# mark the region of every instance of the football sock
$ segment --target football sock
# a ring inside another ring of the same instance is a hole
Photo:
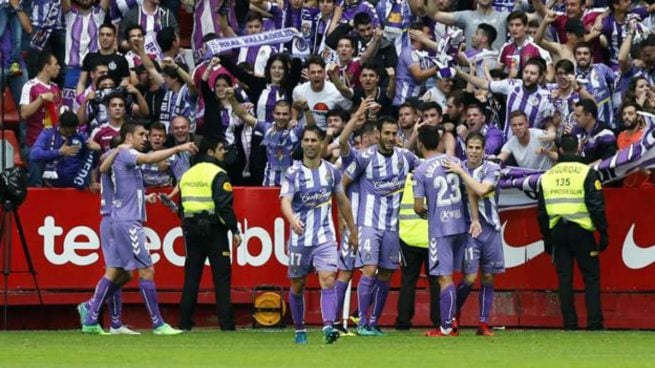
[[[158,301],[156,288],[155,284],[153,280],[148,280],[140,279],[139,284],[140,291],[144,299],[145,304],[148,311],[150,315],[152,323],[154,328],[161,326],[164,322],[160,313]]]
[[[335,315],[337,320],[341,320],[341,315],[342,317],[345,298],[345,294],[347,289],[348,283],[337,280],[335,285],[336,293],[336,311]]]
[[[119,289],[119,286],[103,276],[99,281],[97,285],[93,296],[88,303],[89,312],[85,321],[84,324],[88,326],[97,324],[98,322],[99,311],[102,306],[108,295],[113,294],[115,290]]]
[[[108,298],[107,302],[110,313],[111,325],[112,328],[120,328],[122,325],[121,315],[122,313],[122,293],[120,289],[118,289]]]
[[[378,279],[376,282],[376,289],[374,294],[373,303],[373,308],[370,320],[370,326],[377,326],[380,317],[384,308],[388,294],[390,286],[388,281],[382,281]]]
[[[484,323],[488,323],[490,314],[493,306],[494,292],[494,284],[482,284],[481,289],[479,294],[480,316],[480,322]]]
[[[304,330],[304,299],[302,294],[297,295],[291,290],[289,294],[289,301],[293,322],[294,320],[294,326],[296,330]]]
[[[441,327],[445,330],[452,328],[452,319],[454,315],[456,303],[456,293],[454,285],[450,284],[440,292],[440,305],[441,323]]]
[[[321,289],[321,298],[320,302],[323,321],[324,326],[332,326],[336,318],[336,307],[337,303],[336,298],[336,290],[334,286],[330,288]]]
[[[371,278],[363,275],[360,279],[357,290],[358,298],[358,305],[360,321],[359,322],[359,326],[367,325],[367,315],[368,309],[371,303],[372,293],[372,289],[375,283],[376,278]]]

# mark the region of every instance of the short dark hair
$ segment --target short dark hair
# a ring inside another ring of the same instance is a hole
[[[637,110],[635,111],[641,111],[644,109],[635,101],[626,101],[620,106],[618,110],[619,114],[619,118],[623,112],[624,109],[629,107],[633,107]]]
[[[440,133],[438,127],[430,125],[424,125],[419,128],[418,133],[418,141],[428,150],[434,150],[438,147],[440,140]]]
[[[579,145],[579,142],[577,136],[572,134],[565,134],[561,136],[560,141],[560,147],[564,153],[573,154],[577,154]]]
[[[465,143],[466,143],[467,147],[470,140],[477,140],[481,141],[483,148],[484,148],[486,142],[486,138],[485,137],[482,133],[478,132],[470,132],[466,137]],[[469,105],[472,106],[476,106],[474,105]]]
[[[319,55],[314,54],[310,56],[309,56],[305,64],[305,68],[309,68],[309,66],[313,64],[318,65],[324,69],[325,69],[326,65],[325,61],[323,57]]]
[[[318,137],[321,141],[325,139],[326,135],[324,131],[315,125],[307,125],[303,128],[302,132],[301,137],[302,140],[304,138],[306,133],[308,132],[312,132],[316,133]]]
[[[72,128],[72,127],[76,127],[79,125],[79,121],[76,114],[69,110],[65,110],[59,117],[59,123],[61,127]]]
[[[523,26],[528,24],[528,17],[526,13],[520,10],[516,10],[512,12],[507,16],[507,22],[508,24],[513,20],[518,19],[522,22]]]
[[[540,24],[539,21],[540,20],[534,19],[530,20],[529,19],[528,26],[530,28],[538,28]]]
[[[511,120],[517,117],[524,117],[527,122],[528,120],[527,114],[524,111],[520,110],[515,110],[510,113],[508,120],[511,124]]]
[[[107,28],[112,30],[113,34],[115,35],[117,31],[116,27],[111,23],[109,22],[104,22],[104,23],[100,25],[99,30],[104,29],[102,28]]]
[[[591,53],[592,49],[592,45],[588,42],[584,41],[580,41],[576,43],[574,47],[574,53],[580,48],[586,48],[590,50]]]
[[[579,19],[572,19],[568,18],[566,22],[564,27],[565,33],[569,33],[573,34],[579,39],[584,36],[585,32],[585,30],[583,22]]]
[[[327,118],[334,117],[339,117],[345,124],[350,118],[350,114],[345,110],[339,107],[335,107],[337,108],[330,109],[327,114]]]
[[[343,34],[345,35],[342,35],[338,38],[337,43],[344,39],[349,41],[352,47],[355,48],[356,48],[356,42],[354,38],[348,34]]]
[[[359,25],[367,25],[372,23],[372,20],[369,14],[365,12],[360,12],[356,14],[355,15],[353,19],[353,24],[356,29]]]
[[[279,106],[291,108],[291,104],[286,100],[283,99],[276,101],[274,105],[274,109]]]
[[[597,105],[593,100],[589,99],[581,99],[574,105],[577,107],[582,107],[584,113],[586,114],[590,114],[596,119],[598,115],[598,112]]]
[[[169,76],[169,77],[178,80],[181,84],[185,84],[183,79],[178,73],[177,68],[179,68],[183,70],[188,73],[188,67],[184,64],[179,64],[177,67],[167,66],[163,68],[162,73],[163,74]]]
[[[529,65],[533,65],[538,67],[539,71],[539,75],[543,75],[545,73],[546,69],[546,64],[544,60],[540,57],[531,57],[533,58],[529,58],[525,64],[522,69],[524,69]]]
[[[374,71],[379,78],[380,76],[380,71],[378,67],[379,66],[377,66],[371,62],[367,62],[362,65],[361,70],[367,69],[368,70]]]
[[[377,123],[377,127],[379,131],[382,131],[383,126],[386,124],[396,125],[397,127],[397,121],[393,118],[389,116],[383,116],[379,118]]]
[[[178,36],[177,31],[172,27],[166,27],[157,32],[156,40],[160,47],[162,52],[166,52],[172,49],[174,42]]]
[[[417,109],[415,105],[411,103],[406,101],[399,106],[398,111],[403,108],[410,108],[413,112],[415,115],[417,111]]]
[[[45,67],[50,64],[51,58],[56,56],[52,53],[47,51],[43,51],[39,53],[37,61],[37,69],[39,72],[44,70]]]
[[[488,39],[488,42],[490,45],[493,44],[497,37],[497,32],[495,28],[489,24],[485,23],[482,23],[478,25],[478,29],[481,30]]]
[[[653,34],[651,34],[639,43],[639,48],[642,49],[646,47],[655,47],[655,35]]]
[[[132,30],[137,29],[141,31],[141,34],[145,36],[145,32],[143,28],[138,24],[134,24],[126,28],[125,33],[125,39],[128,39],[129,41],[129,35]]]
[[[110,149],[113,149],[119,146],[122,142],[120,135],[116,136],[114,136],[110,141],[110,146],[109,144]]]
[[[166,134],[167,129],[165,124],[159,121],[155,121],[157,122],[153,122],[150,126],[150,131],[155,130],[164,131]]]
[[[103,82],[108,79],[113,81],[115,82],[113,78],[111,76],[107,75],[103,75],[103,76],[98,77],[96,81],[96,85],[95,86],[97,90],[99,86],[102,82]]]
[[[412,30],[417,30],[422,31],[425,25],[424,23],[419,21],[420,22],[414,22],[410,24],[409,29]]]
[[[220,144],[226,145],[224,140],[216,136],[203,136],[199,144],[198,151],[199,154],[206,154],[210,150],[215,151]]]
[[[112,91],[106,99],[106,104],[108,107],[111,101],[112,100],[117,98],[122,100],[123,104],[126,105],[127,103],[126,98],[124,94],[116,91]]]
[[[443,112],[442,108],[437,102],[433,101],[427,101],[423,103],[422,103],[420,107],[420,111],[425,111],[433,109],[436,109],[439,115],[442,116]]]
[[[143,127],[143,125],[138,123],[138,122],[131,120],[130,121],[126,121],[121,127],[120,129],[120,133],[121,141],[125,141],[127,134],[133,134],[139,127]]]
[[[568,74],[573,74],[575,71],[575,65],[570,60],[566,59],[560,59],[555,65],[555,71],[557,72],[558,69],[562,69]]]
[[[263,23],[263,17],[260,13],[253,11],[249,11],[246,16],[246,23],[248,23],[254,21],[258,21],[261,23]]]

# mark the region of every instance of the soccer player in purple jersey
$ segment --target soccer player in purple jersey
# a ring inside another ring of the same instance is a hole
[[[303,129],[302,138],[303,159],[294,163],[286,172],[280,191],[281,211],[291,227],[291,233],[288,245],[289,263],[288,275],[291,280],[289,302],[295,327],[295,342],[299,344],[307,344],[307,338],[304,323],[304,304],[303,293],[307,276],[314,268],[317,272],[321,289],[321,311],[324,325],[323,330],[324,341],[328,344],[335,342],[340,333],[332,327],[336,318],[336,294],[335,281],[337,269],[337,252],[335,230],[332,218],[331,198],[336,197],[340,212],[347,224],[349,231],[349,245],[356,249],[358,240],[358,230],[355,226],[349,200],[344,193],[341,181],[341,174],[337,168],[320,157],[324,133],[316,126],[308,126]]]
[[[363,273],[358,285],[358,306],[360,319],[357,330],[359,336],[379,336],[383,334],[378,327],[378,322],[388,295],[390,277],[399,266],[400,258],[400,249],[398,229],[398,217],[401,198],[407,174],[419,164],[420,160],[412,152],[396,146],[398,126],[394,118],[384,117],[377,122],[380,133],[380,143],[362,151],[346,169],[343,178],[344,187],[347,191],[354,182],[359,186],[360,194],[359,198],[357,222],[361,234],[356,263]],[[369,319],[367,310],[373,306]]]
[[[495,335],[488,324],[494,297],[494,274],[504,273],[504,259],[502,243],[500,218],[498,211],[498,193],[496,189],[500,175],[500,167],[495,163],[483,160],[484,156],[485,138],[481,133],[472,133],[467,136],[466,143],[466,152],[467,160],[461,165],[445,161],[444,166],[451,172],[457,174],[466,186],[467,190],[477,197],[481,229],[480,235],[476,238],[470,237],[465,247],[464,258],[464,277],[457,287],[457,308],[455,314],[455,321],[460,321],[460,312],[477,278],[478,270],[482,268],[481,283],[479,295],[480,316],[477,335],[488,336]]]
[[[140,165],[158,162],[180,152],[196,153],[197,147],[192,143],[188,143],[164,150],[143,154],[139,152],[144,149],[146,138],[146,129],[137,123],[127,122],[121,128],[121,138],[125,144],[131,145],[132,149],[119,151],[112,164],[112,180],[114,187],[111,211],[113,242],[118,263],[107,271],[97,284],[95,292],[88,304],[88,308],[85,312],[82,332],[90,334],[107,334],[98,323],[99,310],[106,299],[122,286],[121,281],[126,282],[131,279],[131,271],[137,270],[140,278],[139,287],[144,299],[153,324],[153,333],[157,335],[174,335],[182,332],[164,322],[159,311],[156,289],[154,281],[154,268],[147,248],[143,223],[145,219],[144,196],[144,186]]]
[[[441,324],[439,328],[427,332],[425,336],[456,336],[460,333],[453,327],[453,319],[457,301],[456,292],[452,277],[453,271],[459,271],[461,267],[464,248],[468,241],[466,207],[465,203],[462,199],[463,192],[459,176],[453,173],[448,173],[444,163],[451,162],[459,166],[460,162],[457,158],[439,153],[437,149],[439,142],[439,132],[436,127],[430,125],[419,128],[419,149],[426,160],[414,171],[414,209],[417,214],[428,219],[429,239],[429,261],[430,275],[437,276],[441,290],[440,297],[440,304]],[[480,228],[478,217],[477,201],[468,193],[471,206],[471,223],[468,229],[471,235],[476,238],[479,234]],[[427,209],[425,204],[427,199]]]
[[[112,222],[110,212],[114,189],[110,171],[111,165],[117,154],[123,149],[127,149],[132,148],[128,145],[119,145],[120,140],[118,136],[111,140],[111,150],[100,157],[100,185],[101,201],[100,212],[101,216],[100,227],[100,237],[103,256],[106,267],[105,277],[111,277],[111,275],[119,272],[117,269],[120,263],[113,243],[113,238],[111,230]],[[107,300],[108,308],[110,312],[110,334],[118,334],[137,335],[141,333],[130,329],[126,326],[122,324],[121,316],[122,304],[122,294],[119,288]],[[78,313],[80,314],[80,322],[83,326],[89,308],[90,300],[77,306]],[[121,273],[115,282],[120,285],[129,281],[129,277],[125,278],[125,274]]]
[[[377,128],[370,129],[362,127],[360,129],[360,148],[357,150],[351,147],[350,140],[353,133],[357,127],[363,124],[372,124],[366,122],[365,118],[368,110],[373,107],[376,103],[372,95],[363,100],[358,109],[351,117],[351,118],[342,130],[338,140],[341,159],[341,166],[342,172],[351,164],[360,153],[359,152],[364,151],[373,144],[377,144],[378,139]],[[347,239],[349,235],[347,227],[343,231],[342,240],[340,244],[339,260],[338,265],[339,273],[336,281],[337,299],[337,308],[336,313],[338,319],[342,316],[345,296],[349,283],[351,280],[355,269],[356,257],[356,249],[349,246]],[[350,185],[346,192],[351,204],[352,212],[353,216],[357,216],[359,201],[359,187],[356,183]],[[336,326],[342,336],[350,336],[355,335],[350,332],[341,324]]]

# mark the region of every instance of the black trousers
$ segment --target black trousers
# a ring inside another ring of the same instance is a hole
[[[551,232],[553,245],[554,259],[559,281],[559,294],[561,310],[565,329],[577,329],[578,325],[577,315],[574,303],[573,280],[573,261],[577,263],[583,277],[585,288],[585,298],[587,313],[587,329],[603,329],[603,319],[600,296],[600,268],[598,256],[591,256],[591,252],[598,249],[592,232],[583,229],[577,224],[560,220]]]
[[[235,326],[233,311],[231,303],[231,273],[230,254],[227,233],[220,225],[213,225],[206,235],[192,225],[186,224],[183,226],[186,249],[184,284],[180,305],[180,329],[190,330],[193,326],[192,318],[197,301],[198,292],[205,261],[208,257],[210,263],[214,285],[219,324],[222,330],[233,330]]]
[[[401,268],[401,284],[398,301],[397,312],[397,319],[394,328],[402,330],[411,328],[412,324],[412,320],[415,313],[415,295],[416,285],[423,265],[427,275],[429,269],[428,262],[428,249],[409,246],[400,239],[401,250],[405,263]],[[434,327],[440,325],[440,306],[439,302],[440,290],[437,278],[433,276],[428,276],[430,292],[430,319]]]

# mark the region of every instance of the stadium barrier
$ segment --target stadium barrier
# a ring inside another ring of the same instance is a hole
[[[99,194],[69,189],[31,189],[19,212],[46,303],[51,306],[75,304],[90,294],[103,270],[103,263],[98,233],[99,217]],[[626,328],[655,328],[655,284],[652,280],[655,258],[655,206],[655,189],[605,189],[609,228],[610,246],[601,256],[603,304],[607,327]],[[501,213],[503,238],[507,272],[497,278],[497,295],[492,323],[500,325],[554,327],[560,324],[556,274],[550,258],[544,254],[534,206],[514,206],[506,207]],[[278,190],[266,188],[235,188],[235,207],[244,239],[241,246],[233,251],[233,298],[236,303],[249,303],[252,289],[260,284],[273,284],[287,287],[285,243],[289,230],[279,210]],[[178,304],[183,278],[184,246],[178,218],[161,203],[148,206],[146,233],[156,271],[156,278],[162,304]],[[38,303],[30,275],[25,273],[27,265],[16,234],[14,234],[8,302],[16,311]],[[316,279],[312,277],[308,283],[307,310],[307,322],[316,324],[320,319]],[[428,325],[427,293],[424,279],[417,294],[416,325]],[[213,301],[211,278],[207,269],[202,278],[200,302],[209,306]],[[390,296],[381,324],[394,324],[398,293],[394,291]],[[474,324],[477,313],[477,296],[473,295],[464,311],[464,324]],[[136,281],[127,285],[126,303],[142,303],[136,292]],[[581,321],[585,319],[583,295],[578,293],[578,308]],[[575,286],[578,291],[582,290],[581,278],[576,269]],[[398,289],[399,273],[394,276],[392,287]]]

